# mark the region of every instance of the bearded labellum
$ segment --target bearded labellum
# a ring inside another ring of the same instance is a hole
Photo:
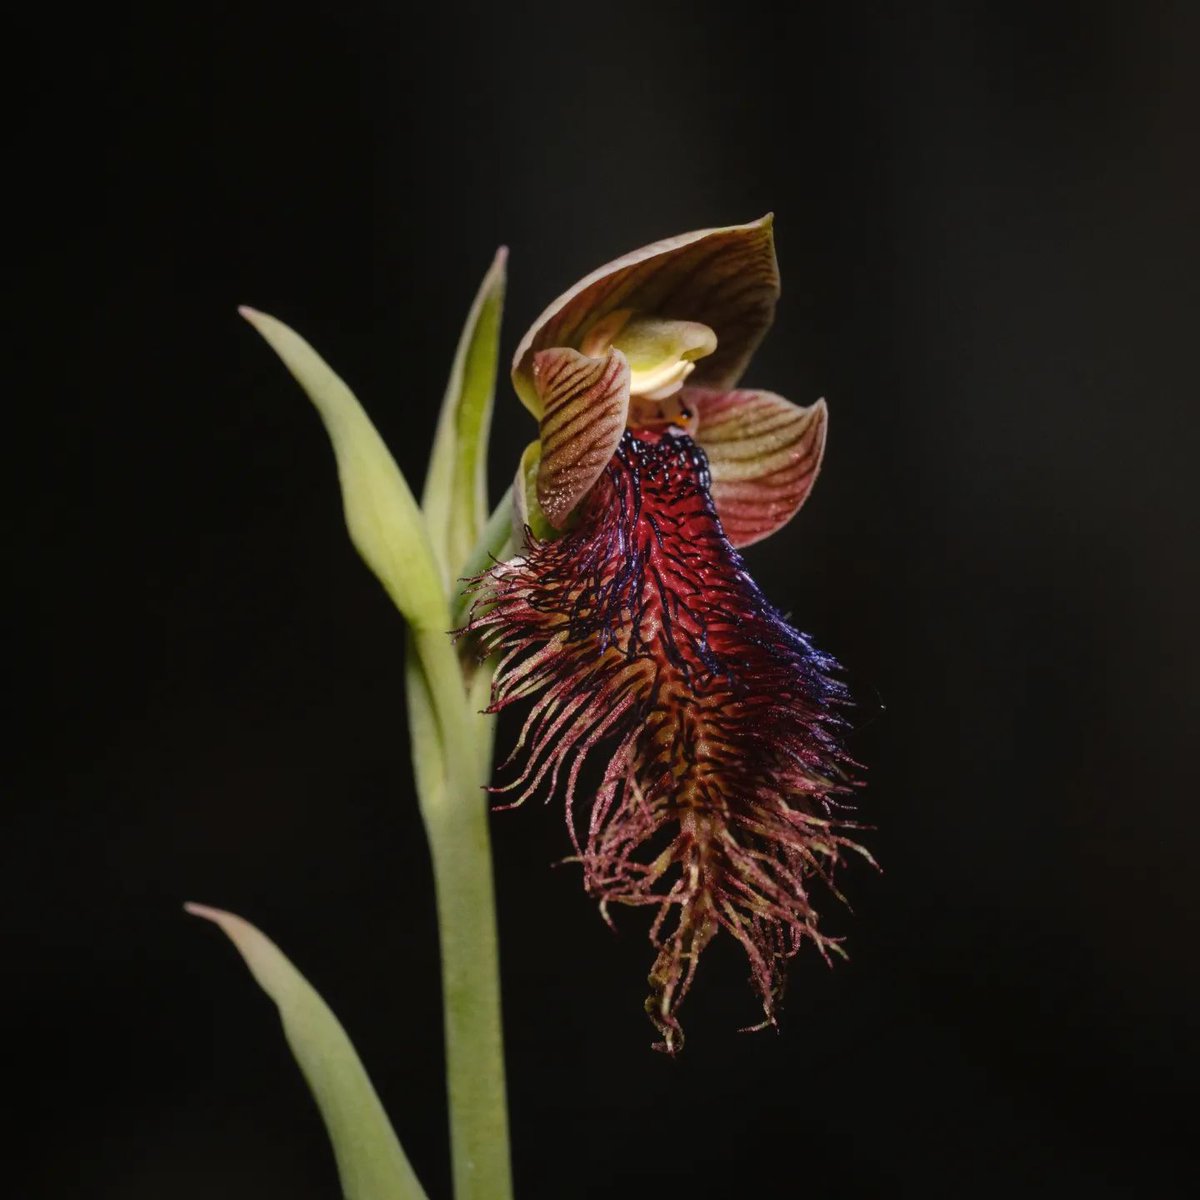
[[[800,509],[818,473],[825,441],[826,405],[800,408],[771,393],[733,388],[772,319],[779,285],[768,217],[753,224],[690,234],[644,248],[594,273],[551,305],[519,346],[514,365],[515,389],[539,420],[540,436],[515,484],[522,552],[478,579],[470,633],[496,662],[490,711],[532,701],[513,759],[515,776],[502,787],[519,802],[536,793],[562,794],[586,887],[606,912],[614,904],[652,907],[655,956],[646,1008],[670,1054],[683,1045],[677,1013],[705,947],[723,931],[744,949],[767,1024],[774,1024],[787,960],[809,940],[826,956],[841,949],[820,930],[810,891],[815,880],[838,896],[833,876],[847,849],[859,851],[844,817],[854,766],[839,744],[847,696],[834,664],[772,608],[748,574],[737,549],[771,534]],[[607,763],[595,794],[581,795],[580,772],[591,754]]]

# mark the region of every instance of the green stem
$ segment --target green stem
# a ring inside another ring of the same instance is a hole
[[[478,716],[468,698],[457,653],[443,630],[410,630],[406,661],[406,683],[413,757],[420,807],[430,846],[435,883],[440,941],[454,1195],[457,1200],[512,1200],[501,1020],[499,963],[486,785],[490,780],[493,718]]]

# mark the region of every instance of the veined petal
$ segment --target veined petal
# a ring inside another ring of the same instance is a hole
[[[578,346],[591,327],[616,309],[630,308],[649,315],[698,322],[711,328],[718,338],[715,352],[698,363],[691,381],[702,386],[727,389],[735,385],[772,321],[780,288],[772,234],[771,214],[749,224],[702,230],[665,239],[618,258],[588,275],[551,304],[522,339],[513,361],[513,383],[523,403],[538,417],[542,410],[533,377],[534,356],[547,347]]]
[[[630,371],[624,355],[618,350],[610,350],[604,357],[592,358],[571,349],[559,347],[538,352],[533,359],[533,378],[541,406],[540,430],[541,454],[537,477],[537,501],[552,526],[561,530],[573,509],[597,481],[620,443],[628,415]]]
[[[728,392],[684,388],[683,402],[696,418],[696,439],[707,455],[712,479],[712,496],[726,535],[734,546],[746,546],[767,537],[792,518],[806,500],[819,471],[824,451],[828,409],[823,399],[804,409],[771,392],[746,390]]]
[[[846,693],[834,663],[769,605],[724,536],[709,494],[705,455],[686,434],[627,431],[603,476],[581,505],[578,524],[555,541],[528,540],[521,553],[480,578],[470,629],[482,654],[497,657],[490,711],[533,701],[515,752],[516,777],[503,789],[520,801],[538,792],[565,796],[570,832],[588,891],[605,905],[649,906],[655,913],[649,933],[656,953],[647,1010],[662,1037],[659,1048],[674,1053],[683,1043],[677,1014],[705,947],[716,935],[729,935],[744,948],[767,1023],[774,1023],[787,960],[808,940],[827,956],[840,949],[819,927],[812,886],[821,882],[838,895],[832,879],[847,851],[860,851],[843,816],[854,785],[841,741]],[[581,768],[590,753],[603,751],[609,761],[594,797],[580,797]]]

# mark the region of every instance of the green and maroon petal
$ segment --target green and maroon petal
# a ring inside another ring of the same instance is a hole
[[[620,442],[625,427],[629,404],[629,366],[622,352],[613,349],[603,357],[591,358],[571,349],[559,347],[535,353],[532,364],[532,377],[541,408],[540,427],[541,455],[537,477],[537,501],[552,526],[561,530],[574,508],[600,477]]]
[[[527,445],[521,457],[511,488],[511,541],[514,546],[523,545],[527,527],[532,535],[542,540],[555,538],[557,531],[549,523],[537,499],[537,483],[541,453],[541,442],[536,440]]]
[[[804,409],[773,393],[753,390],[717,391],[685,387],[682,400],[696,418],[696,440],[707,454],[712,480],[712,496],[727,537],[734,546],[746,546],[769,536],[792,518],[805,501],[819,472],[825,444],[827,409],[823,399]]]
[[[523,338],[514,357],[513,383],[523,403],[538,417],[541,411],[532,372],[535,355],[547,347],[578,346],[591,327],[616,309],[631,308],[646,315],[698,322],[716,331],[717,351],[697,364],[692,380],[698,385],[716,388],[734,387],[772,321],[780,288],[772,234],[772,217],[768,215],[753,223],[687,233],[648,245],[595,270],[552,303]]]

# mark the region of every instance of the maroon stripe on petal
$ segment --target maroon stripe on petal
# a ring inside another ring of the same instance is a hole
[[[629,406],[629,367],[621,352],[613,349],[603,358],[589,358],[574,350],[560,347],[539,352],[533,360],[533,378],[543,410],[540,420],[541,454],[537,482],[538,502],[551,524],[560,529],[574,508],[595,483],[615,451],[623,433]]]
[[[779,293],[779,283],[770,216],[748,224],[697,231],[648,245],[601,267],[556,299],[541,315],[518,345],[513,365],[513,382],[523,401],[537,414],[537,394],[531,377],[536,353],[551,346],[579,346],[589,327],[615,309],[629,307],[647,315],[698,322],[714,329],[718,343],[715,352],[697,363],[693,381],[709,387],[733,387],[772,322]]]
[[[747,546],[773,533],[794,516],[809,495],[822,463],[827,424],[827,409],[823,400],[804,409],[773,393],[749,390],[726,392],[687,387],[684,391],[684,404],[696,415],[696,437],[708,457],[712,479],[712,495],[728,539],[736,546]]]

